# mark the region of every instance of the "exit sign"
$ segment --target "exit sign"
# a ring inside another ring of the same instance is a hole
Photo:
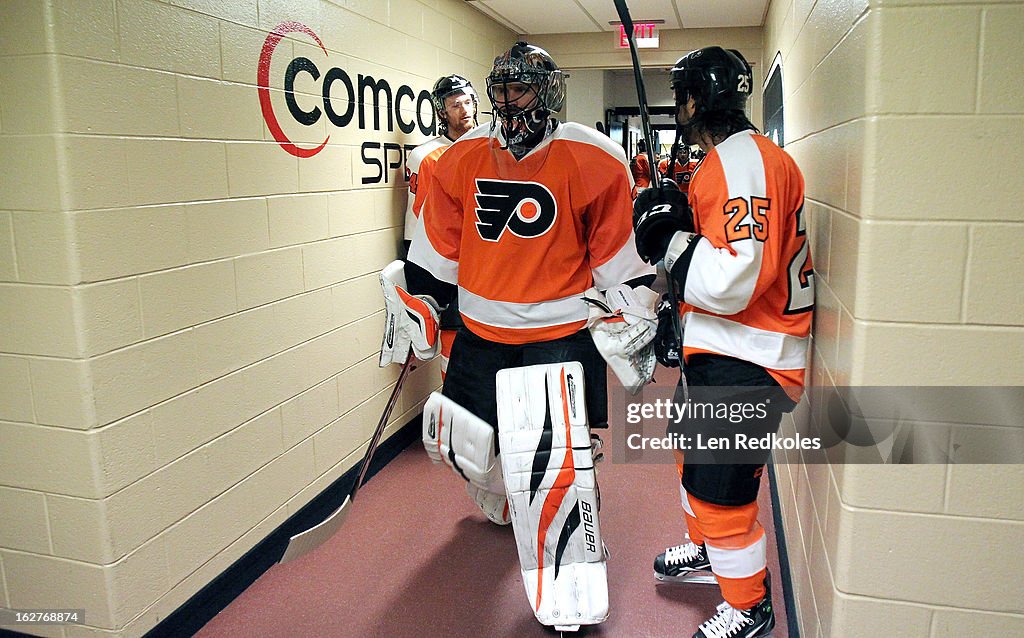
[[[641,22],[635,22],[633,28],[635,43],[638,48],[659,48],[659,34],[657,30],[657,24],[652,22],[643,23]],[[620,24],[619,27],[619,48],[628,48],[629,44],[625,26]]]

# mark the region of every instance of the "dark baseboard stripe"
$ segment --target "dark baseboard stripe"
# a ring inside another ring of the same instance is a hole
[[[784,526],[782,519],[776,474],[773,463],[768,463],[769,480],[777,548],[780,565],[780,575],[783,585],[784,600],[786,609],[789,638],[800,638],[799,621],[793,593],[793,584]]]
[[[358,469],[358,464],[343,475],[202,589],[147,633],[144,638],[154,638],[190,636],[196,633],[271,567],[279,561],[287,546],[290,537],[323,521],[340,506],[352,488]],[[415,441],[421,438],[420,416],[416,416],[389,438],[379,445],[367,474],[366,481]]]

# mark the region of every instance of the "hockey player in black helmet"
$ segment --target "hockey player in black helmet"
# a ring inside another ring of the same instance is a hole
[[[487,78],[487,92],[497,118],[500,122],[507,147],[518,159],[540,142],[558,124],[550,117],[560,111],[564,103],[566,92],[566,75],[561,71],[547,52],[536,46],[520,41],[496,59],[491,72]]]
[[[431,92],[431,100],[438,118],[438,134],[447,136],[453,141],[472,128],[477,125],[478,97],[474,88],[469,80],[459,75],[452,74],[440,77],[435,83]]]
[[[406,178],[409,188],[406,211],[404,241],[407,252],[424,201],[432,170],[437,160],[449,145],[477,125],[478,96],[470,81],[463,76],[452,74],[442,76],[436,80],[430,93],[432,106],[436,112],[438,135],[418,146],[411,152],[406,161]]]
[[[442,76],[435,81],[431,93],[431,100],[437,116],[438,135],[418,146],[410,153],[406,161],[406,172],[408,183],[408,195],[405,222],[405,248],[407,253],[438,160],[451,144],[477,125],[478,96],[470,81],[463,76],[451,74]],[[441,365],[442,379],[446,377],[448,361],[457,330],[462,326],[457,300],[453,299],[440,315]]]
[[[716,401],[764,405],[767,410],[737,424],[689,416],[669,425],[672,432],[744,431],[770,437],[777,431],[783,412],[791,410],[802,393],[814,298],[814,282],[803,210],[803,177],[792,158],[755,128],[744,112],[752,86],[751,68],[739,52],[715,46],[694,51],[681,58],[672,69],[670,84],[675,96],[677,133],[685,145],[697,145],[707,153],[692,178],[686,198],[671,183],[642,192],[634,204],[634,225],[638,251],[650,264],[663,260],[671,283],[680,289],[683,353],[688,395],[681,384],[676,393],[676,402],[706,400],[710,388],[716,388]],[[697,630],[693,638],[760,638],[768,635],[775,623],[766,558],[766,535],[758,520],[757,495],[767,456],[716,456],[710,460],[691,450],[679,457],[682,501],[690,540],[655,557],[654,574],[659,581],[704,583],[713,572],[725,600]]]
[[[702,135],[722,139],[741,130],[757,130],[745,115],[745,106],[752,89],[752,72],[750,66],[739,52],[718,47],[707,47],[692,52],[680,59],[672,69],[670,84],[674,94],[677,108],[686,107],[692,99],[692,115],[686,120],[678,120],[685,145],[700,144]]]

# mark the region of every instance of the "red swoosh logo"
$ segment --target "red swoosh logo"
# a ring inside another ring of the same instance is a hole
[[[284,150],[293,155],[302,158],[308,158],[320,152],[325,146],[329,139],[329,135],[320,145],[311,149],[300,148],[290,141],[280,126],[272,107],[269,85],[271,59],[274,51],[282,38],[288,33],[296,32],[303,33],[311,37],[327,55],[327,51],[320,39],[309,27],[301,23],[288,21],[277,25],[269,34],[263,45],[258,64],[257,80],[259,99],[262,113],[270,131],[274,138]]]

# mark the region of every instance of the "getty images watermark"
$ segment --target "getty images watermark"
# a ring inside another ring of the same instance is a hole
[[[610,414],[613,462],[675,464],[683,453],[686,463],[757,463],[904,464],[1024,464],[1024,387],[909,386],[895,387],[809,386],[794,397],[781,390],[745,387],[690,387],[685,397],[674,384],[650,384],[634,397],[621,389],[610,389]]]
[[[632,432],[626,435],[625,442],[629,450],[728,451],[813,450],[822,449],[821,437],[810,437],[797,433],[793,436],[781,435],[777,432],[757,433],[734,431],[716,435],[697,428],[691,434],[669,431],[662,436],[651,437],[639,432]],[[650,402],[631,403],[626,406],[626,424],[637,425],[650,418],[672,424],[686,420],[713,421],[738,425],[768,419],[771,413],[771,399],[755,402],[718,402],[686,400],[679,402],[668,399],[656,399]]]

